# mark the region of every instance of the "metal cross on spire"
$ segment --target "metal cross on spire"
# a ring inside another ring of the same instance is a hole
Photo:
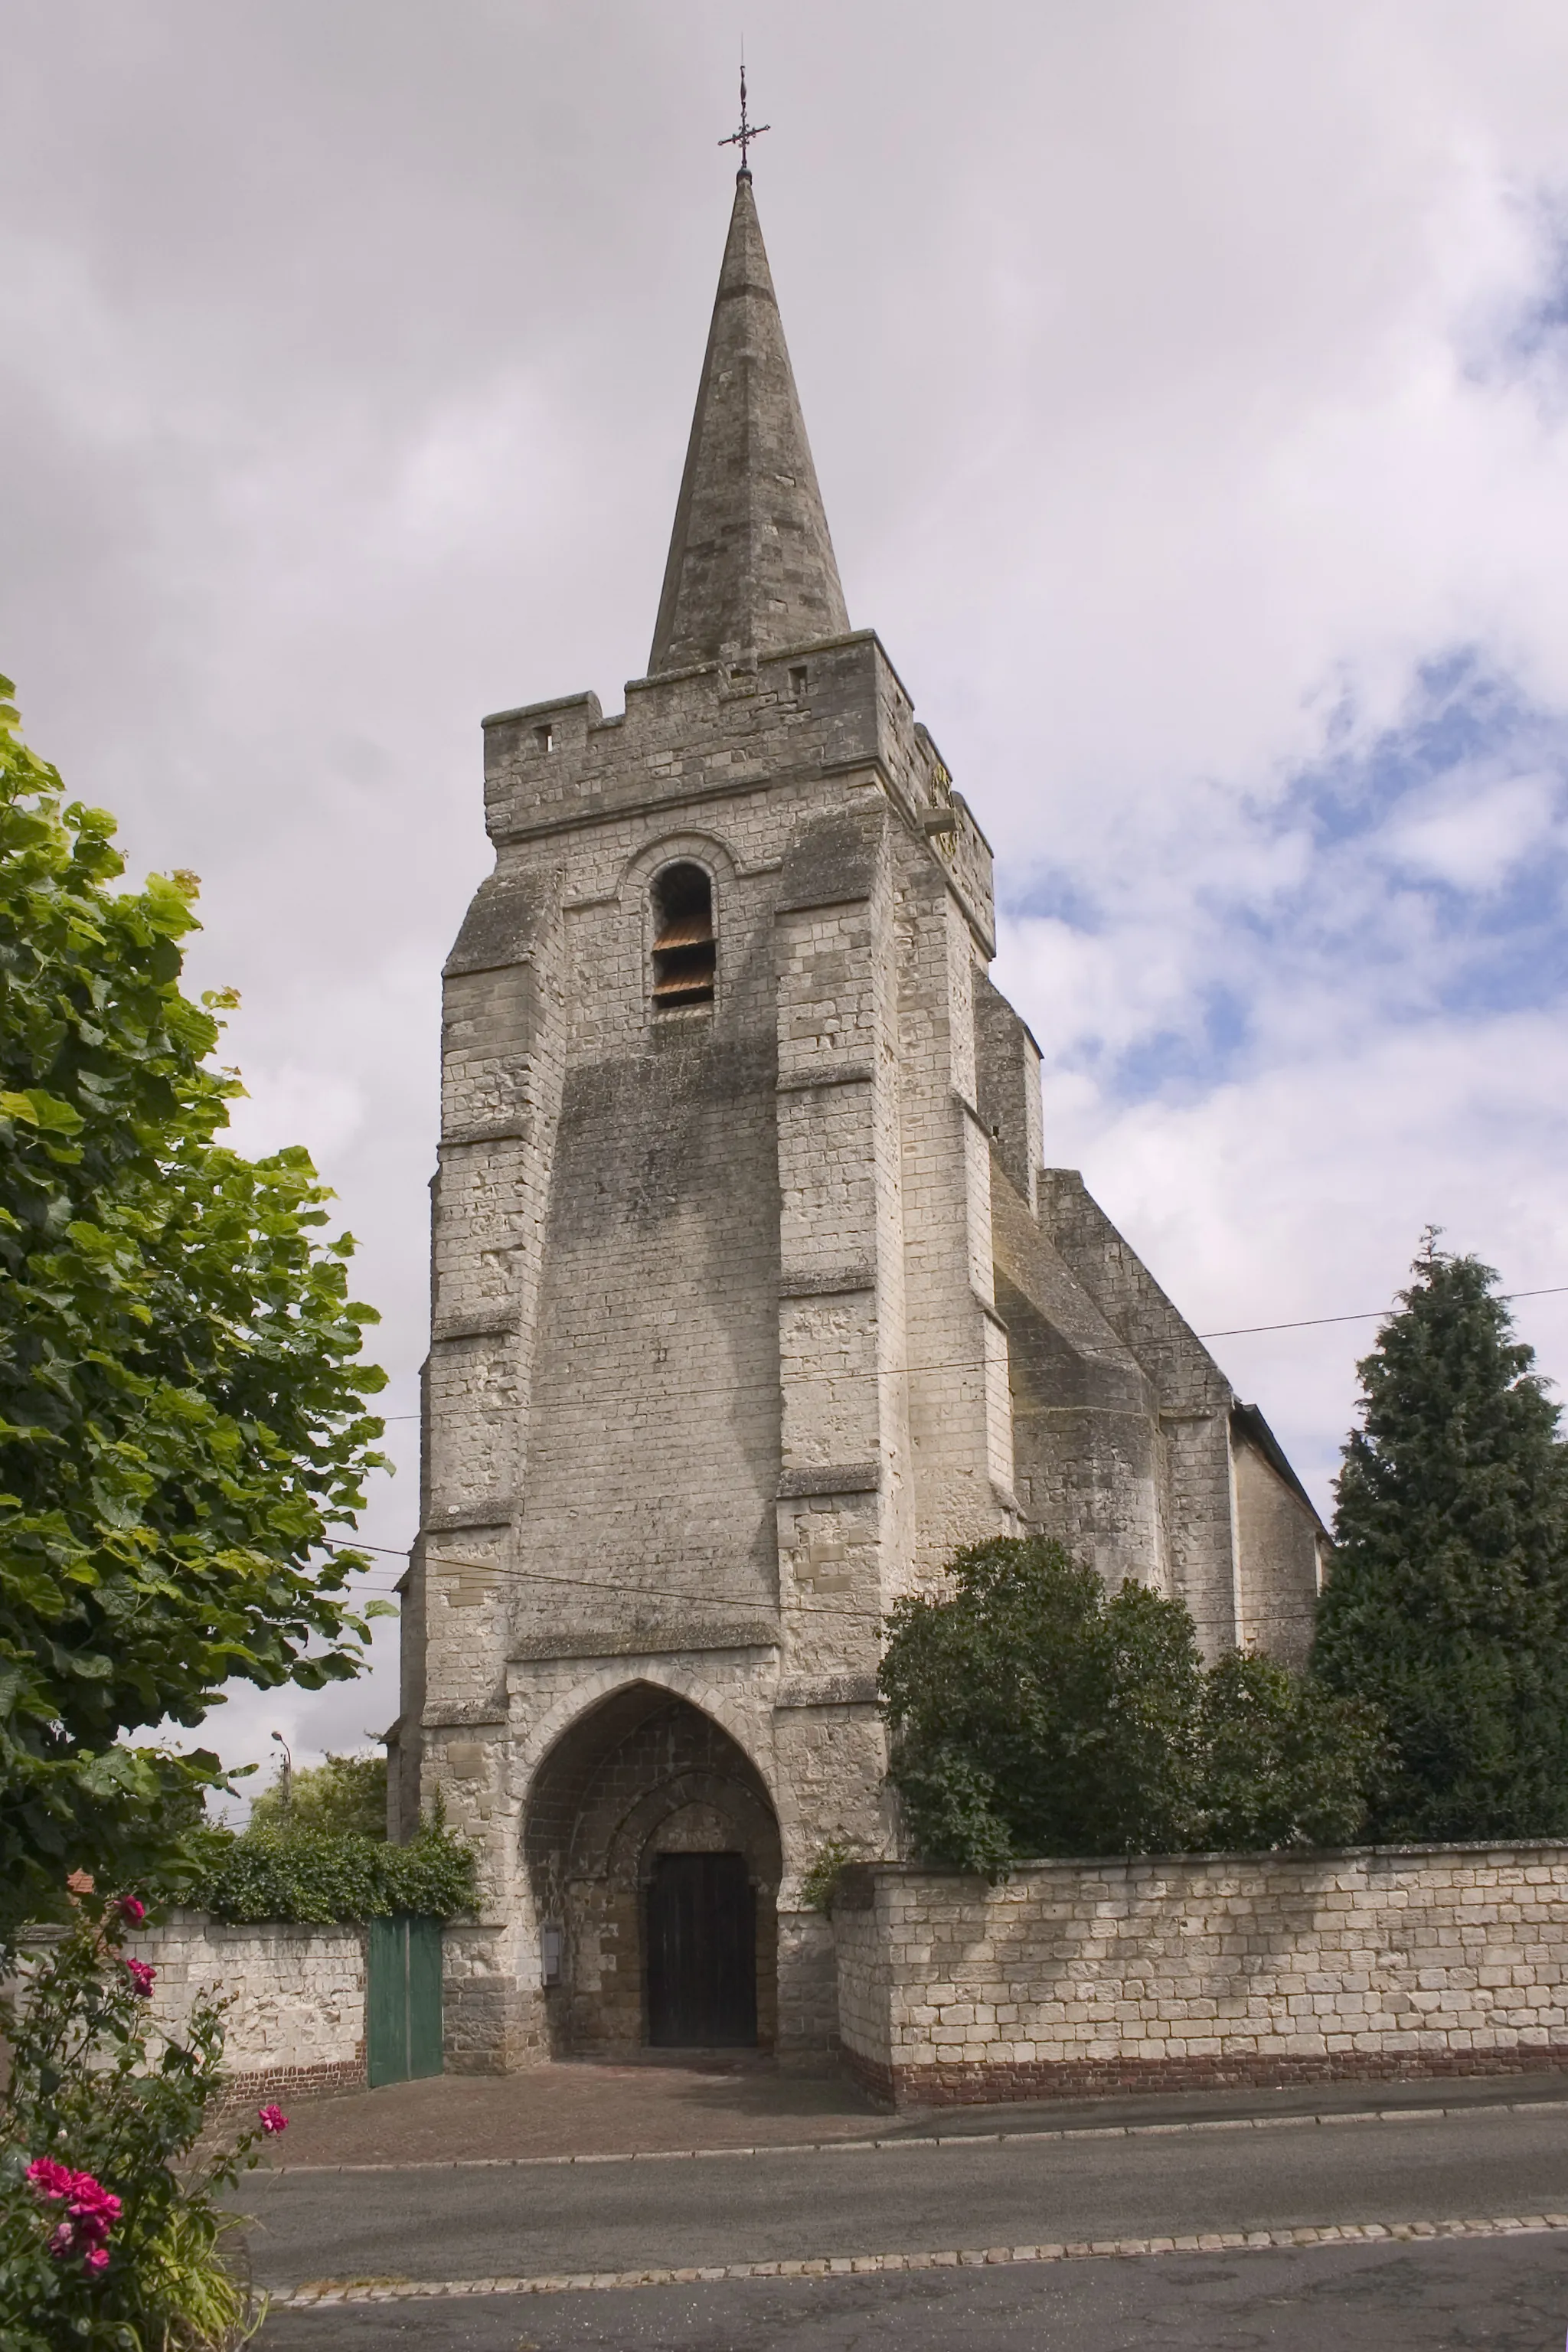
[[[741,123],[737,132],[717,142],[721,145],[739,145],[742,157],[741,171],[749,174],[748,146],[753,140],[772,127],[765,124],[758,126],[749,123],[747,112],[747,88],[744,64],[742,59],[740,75],[741,97]]]

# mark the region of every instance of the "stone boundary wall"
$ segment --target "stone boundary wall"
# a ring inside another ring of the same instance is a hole
[[[850,2073],[875,2095],[898,2105],[947,2105],[1127,2091],[1519,2072],[1568,2063],[1568,1841],[1528,1844],[1370,1848],[1322,1853],[1053,1862],[1022,1864],[1005,1885],[902,1864],[858,1864],[846,1872],[834,1905],[842,2054]]]
[[[225,2063],[231,2074],[226,2113],[332,2090],[365,2088],[366,1933],[360,1926],[313,1926],[277,1921],[226,1926],[195,1910],[174,1910],[166,1920],[125,1939],[126,1956],[149,1962],[158,1971],[151,2004],[155,2023],[177,2031],[187,2019],[199,1990],[230,2000],[226,2023]]]

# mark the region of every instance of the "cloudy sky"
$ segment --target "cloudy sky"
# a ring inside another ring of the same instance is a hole
[[[392,1414],[410,1415],[426,1330],[426,1189],[434,1157],[438,967],[486,859],[477,720],[490,709],[593,687],[609,710],[644,665],[731,193],[735,59],[743,26],[761,142],[756,190],[854,622],[877,627],[997,850],[1004,943],[997,969],[1046,1051],[1047,1157],[1077,1166],[1201,1330],[1349,1313],[1389,1299],[1428,1220],[1499,1266],[1510,1291],[1567,1284],[1568,11],[1548,0],[5,0],[6,137],[0,148],[0,666],[17,678],[30,736],[80,794],[115,809],[133,868],[194,866],[205,878],[194,982],[240,987],[241,1144],[308,1143],[363,1243],[358,1286],[382,1306]],[[1371,1323],[1215,1341],[1237,1385],[1263,1406],[1324,1505]],[[392,1630],[370,1684],[319,1699],[241,1696],[211,1727],[236,1762],[285,1728],[301,1759],[383,1728],[395,1710]],[[403,1546],[417,1504],[411,1422],[366,1533]],[[1568,1378],[1568,1297],[1519,1304],[1545,1370]]]

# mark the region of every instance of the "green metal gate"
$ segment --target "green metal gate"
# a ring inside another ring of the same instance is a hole
[[[396,1914],[370,1920],[366,2013],[367,2072],[371,2087],[442,2072],[442,1920],[424,1915]]]

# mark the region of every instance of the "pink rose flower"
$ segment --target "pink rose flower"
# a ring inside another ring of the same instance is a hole
[[[135,1959],[128,1959],[123,1963],[136,1992],[144,1999],[151,1996],[157,1971],[150,1965]]]
[[[127,1895],[119,1898],[118,1907],[121,1919],[130,1926],[134,1927],[141,1925],[146,1916],[145,1905],[134,1895]]]
[[[287,2126],[287,2118],[277,2105],[269,2103],[259,2107],[258,2117],[263,2133],[268,2136],[275,2136],[281,2133]]]
[[[51,2158],[40,2158],[28,2165],[26,2177],[37,2194],[46,2200],[62,2200],[68,2196],[78,2177],[67,2167]]]
[[[68,2209],[78,2236],[85,2243],[100,2244],[121,2216],[121,2200],[88,2175],[77,2175]]]
[[[47,2243],[49,2253],[60,2261],[80,2253],[86,2267],[95,2273],[106,2267],[110,2257],[104,2244],[122,2213],[121,2199],[108,2190],[90,2174],[75,2171],[51,2158],[38,2158],[27,2167],[26,2179],[43,2201],[66,2203],[68,2215],[57,2224]]]

